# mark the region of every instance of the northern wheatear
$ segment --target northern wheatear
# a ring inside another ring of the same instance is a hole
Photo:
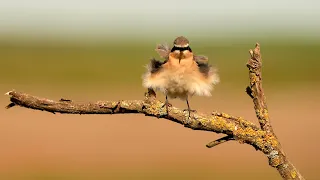
[[[188,100],[188,96],[198,95],[199,96],[211,96],[211,91],[213,90],[213,86],[217,84],[220,80],[215,68],[208,64],[208,58],[204,56],[195,56],[192,51],[189,45],[189,41],[185,37],[181,36],[175,39],[171,50],[167,45],[158,45],[156,49],[160,56],[166,60],[164,61],[159,61],[153,58],[147,66],[147,72],[143,76],[143,86],[146,88],[151,88],[154,90],[158,90],[166,95],[166,100],[165,104],[168,112],[168,98],[179,98],[186,101],[190,118],[190,111],[191,111]]]

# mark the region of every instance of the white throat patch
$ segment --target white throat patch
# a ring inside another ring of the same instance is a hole
[[[180,45],[174,44],[175,47],[183,48],[184,47],[188,47],[189,45],[190,44]]]

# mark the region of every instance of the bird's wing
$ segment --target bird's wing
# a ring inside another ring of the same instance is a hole
[[[170,51],[170,47],[166,44],[158,44],[156,47],[155,51],[158,53],[161,58],[168,59]]]
[[[208,57],[203,55],[194,55],[194,61],[196,61],[198,63],[204,64],[208,64]]]
[[[203,62],[196,61],[198,67],[200,72],[205,76],[207,77],[209,73],[212,68],[213,67],[206,62],[203,63]]]
[[[157,60],[154,58],[153,57],[150,61],[149,67],[149,71],[152,73],[155,73],[159,71],[160,70],[161,70],[163,63],[164,65],[167,61],[168,60],[162,61]]]
[[[206,77],[208,77],[210,73],[213,69],[213,68],[209,63],[208,61],[208,57],[203,55],[194,55],[194,60],[197,64],[198,68],[199,66],[199,71]]]

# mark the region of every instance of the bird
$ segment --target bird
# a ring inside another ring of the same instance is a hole
[[[158,44],[155,50],[164,61],[154,59],[153,57],[146,66],[146,72],[142,75],[143,83],[143,87],[162,92],[166,96],[166,100],[164,104],[168,114],[169,98],[172,99],[178,98],[187,102],[188,117],[190,118],[191,110],[189,103],[188,97],[196,95],[199,96],[212,96],[211,92],[215,86],[221,81],[217,71],[218,70],[208,63],[208,57],[194,54],[190,46],[189,41],[185,36],[179,36],[173,40],[173,47],[171,48],[166,44]]]

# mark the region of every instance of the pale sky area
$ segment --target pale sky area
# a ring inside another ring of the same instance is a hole
[[[15,33],[34,34],[50,34],[90,36],[109,35],[121,34],[128,35],[141,35],[162,32],[163,34],[180,32],[205,34],[213,31],[221,34],[226,33],[234,33],[241,34],[261,30],[265,32],[279,31],[288,33],[309,34],[317,35],[320,29],[320,0],[221,0],[217,1],[203,0],[124,0],[52,0],[0,0],[0,34],[11,34]]]

